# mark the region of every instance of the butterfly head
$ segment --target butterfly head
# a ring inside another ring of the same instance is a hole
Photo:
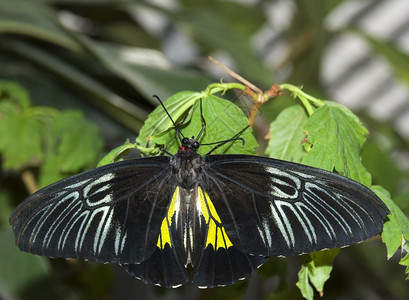
[[[196,152],[200,145],[198,141],[193,137],[191,138],[183,137],[181,141],[180,151],[191,151]]]

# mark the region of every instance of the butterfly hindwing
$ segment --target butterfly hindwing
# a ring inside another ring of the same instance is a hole
[[[197,267],[194,268],[192,272],[192,283],[201,288],[210,288],[218,286],[226,286],[234,284],[239,280],[245,279],[254,273],[257,269],[260,266],[268,260],[268,258],[246,254],[233,246],[226,248],[220,248],[216,250],[209,244],[203,251],[199,261],[197,263]]]
[[[198,202],[200,202],[201,212],[205,223],[204,238],[204,243],[194,250],[194,259],[192,262],[192,282],[197,286],[201,288],[205,288],[230,285],[253,274],[261,264],[268,260],[261,256],[253,256],[238,250],[231,241],[227,233],[213,201],[220,201],[218,198],[212,200],[207,192],[204,188],[198,187]]]
[[[188,239],[199,238],[188,233],[190,222],[189,220],[193,218],[194,204],[189,211],[187,203],[192,197],[194,199],[196,194],[193,189],[190,193],[183,192],[181,188],[176,187],[165,214],[162,220],[159,234],[151,238],[157,238],[157,242],[155,250],[152,255],[143,262],[139,264],[122,265],[123,267],[130,275],[140,279],[147,283],[172,288],[177,287],[189,281],[189,275],[186,267],[190,258],[187,254],[192,251],[189,247],[193,242],[189,243]]]
[[[370,190],[358,183],[333,173],[302,165],[261,157],[242,155],[214,155],[205,157],[205,174],[202,180],[217,211],[222,220],[228,236],[237,248],[245,253],[266,256],[285,256],[301,254],[328,248],[341,247],[362,241],[380,233],[384,218],[388,212],[387,208]]]
[[[189,275],[187,270],[177,254],[176,249],[171,247],[170,244],[165,244],[163,248],[156,247],[156,248],[151,257],[139,264],[126,264],[121,266],[128,272],[128,274],[137,278],[146,283],[163,287],[171,288],[175,288],[189,282]]]
[[[191,267],[191,281],[200,288],[207,288],[230,285],[249,276],[256,271],[259,266],[265,262],[267,258],[247,254],[239,250],[231,243],[218,214],[206,191],[198,186],[189,192],[177,187],[162,223],[161,230],[158,239],[157,247],[151,257],[139,264],[122,265],[130,275],[138,278],[149,284],[159,285],[163,287],[177,287],[189,281],[189,275],[186,268],[190,263]]]
[[[10,217],[10,221],[16,236],[16,242],[20,249],[28,252],[51,257],[80,258],[91,261],[117,263],[138,263],[147,259],[154,252],[157,241],[151,236],[159,236],[160,226],[176,185],[169,172],[169,157],[153,157],[119,162],[76,175],[53,184],[35,193],[18,206]]]

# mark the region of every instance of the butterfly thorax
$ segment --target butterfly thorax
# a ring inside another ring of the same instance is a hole
[[[199,146],[198,142],[193,138],[182,138],[182,145],[179,149],[177,154],[171,157],[170,163],[172,167],[172,172],[176,175],[177,185],[184,189],[189,190],[193,189],[196,185],[201,176],[203,163],[203,157],[199,154],[195,152]]]

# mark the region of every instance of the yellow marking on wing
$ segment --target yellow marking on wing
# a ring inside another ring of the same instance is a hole
[[[205,220],[208,225],[208,230],[206,242],[205,246],[207,247],[210,243],[216,251],[220,248],[224,248],[227,249],[233,245],[228,236],[225,229],[221,223],[221,220],[210,198],[206,192],[204,192],[199,186],[198,191],[200,196],[201,208],[203,216]]]
[[[172,219],[172,217],[175,211],[175,205],[177,200],[178,194],[178,188],[177,186],[174,193],[166,215],[162,222],[159,236],[158,238],[157,247],[161,249],[165,249],[164,248],[167,243],[172,248],[172,244],[170,238],[170,234],[169,229],[171,225]]]

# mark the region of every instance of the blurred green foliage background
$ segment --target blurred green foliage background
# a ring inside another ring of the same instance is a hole
[[[163,99],[183,90],[201,91],[212,81],[234,81],[207,61],[207,56],[212,55],[231,66],[241,75],[263,89],[268,89],[273,83],[290,82],[324,99],[330,98],[322,77],[324,58],[330,41],[347,33],[354,35],[370,47],[374,57],[381,57],[390,67],[396,81],[409,87],[409,55],[389,41],[379,40],[350,23],[334,30],[325,25],[327,17],[347,1],[301,0],[291,1],[292,13],[279,37],[287,42],[286,54],[279,64],[270,64],[260,49],[260,32],[275,25],[267,17],[268,9],[280,8],[281,1],[200,1],[60,0],[0,0],[0,151],[2,156],[0,184],[0,299],[139,299],[142,294],[144,299],[241,299],[296,299],[302,297],[295,286],[301,258],[272,258],[252,279],[228,288],[201,291],[189,285],[176,290],[166,290],[147,286],[115,267],[75,261],[53,260],[18,252],[7,218],[15,206],[37,187],[94,166],[102,155],[128,138],[135,138],[148,113],[158,104],[151,94],[157,94]],[[403,268],[396,263],[405,253],[398,253],[390,261],[386,261],[386,251],[378,239],[342,251],[335,261],[335,270],[325,288],[324,299],[407,299],[409,292]],[[377,120],[363,109],[356,111],[371,132],[363,154],[364,163],[373,176],[374,182],[387,188],[404,212],[409,213],[408,139],[390,123]],[[270,123],[282,109],[294,103],[290,96],[284,96],[265,103],[254,128],[262,145]],[[238,95],[228,95],[235,101]]]

